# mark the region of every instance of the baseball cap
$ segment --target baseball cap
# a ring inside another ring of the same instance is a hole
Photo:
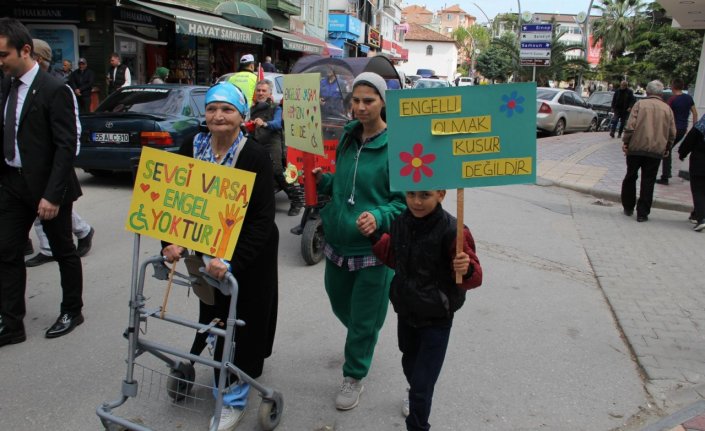
[[[85,58],[80,58],[78,63],[81,64],[81,63],[86,64],[87,64],[87,62]]]
[[[51,62],[52,58],[52,50],[48,43],[43,40],[39,39],[33,39],[33,52],[37,55],[50,62]]]
[[[241,64],[250,63],[254,63],[255,60],[253,55],[251,54],[246,54],[241,57],[240,62]]]

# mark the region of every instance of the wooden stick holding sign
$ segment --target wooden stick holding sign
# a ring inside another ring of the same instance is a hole
[[[163,302],[161,309],[160,318],[163,319],[165,314],[167,305],[168,299],[172,285],[177,262],[176,259],[172,265],[169,275],[168,279],[168,283]]]
[[[457,188],[457,203],[456,246],[456,255],[464,251],[464,188]],[[456,272],[455,278],[456,284],[461,284],[463,281],[463,274]]]

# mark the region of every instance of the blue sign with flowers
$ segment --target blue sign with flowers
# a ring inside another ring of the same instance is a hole
[[[536,83],[506,84],[426,89],[386,91],[386,106],[389,143],[389,164],[391,188],[395,191],[429,190],[480,187],[528,183],[536,183]]]

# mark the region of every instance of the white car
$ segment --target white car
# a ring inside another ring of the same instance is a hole
[[[472,77],[460,77],[458,82],[457,86],[469,86],[474,85],[474,82]]]
[[[578,131],[595,131],[598,126],[597,113],[591,109],[589,104],[582,99],[575,91],[552,88],[541,87],[537,89],[537,99],[536,103],[537,117],[537,131],[550,133],[555,136],[561,135],[565,132]]]

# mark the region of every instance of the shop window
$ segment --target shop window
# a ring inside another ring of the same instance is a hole
[[[426,55],[428,56],[432,56],[433,54],[433,46],[431,45],[427,45],[426,50]]]

